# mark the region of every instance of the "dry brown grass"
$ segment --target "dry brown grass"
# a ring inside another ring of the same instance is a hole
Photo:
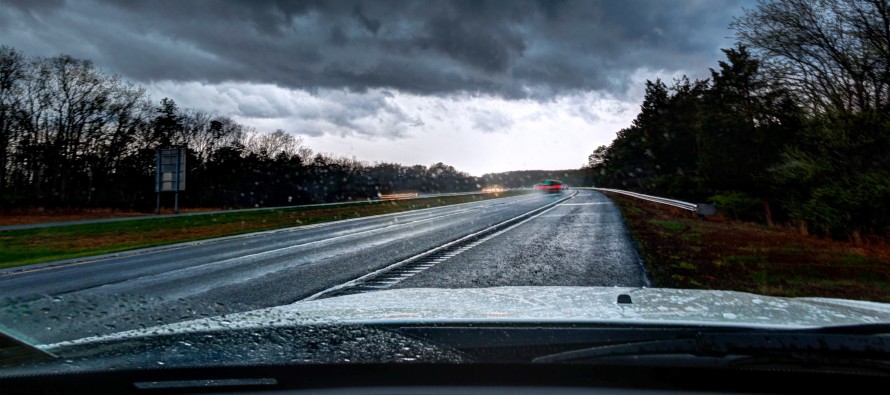
[[[700,219],[685,212],[615,194],[608,194],[619,206],[635,239],[640,246],[655,287],[719,289],[733,290],[780,296],[818,296],[890,302],[890,244],[884,239],[872,239],[860,244],[803,235],[789,227],[768,227],[764,225],[719,219]]]

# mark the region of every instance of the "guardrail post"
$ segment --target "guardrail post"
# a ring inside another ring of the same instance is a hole
[[[715,205],[711,204],[700,203],[696,205],[696,212],[698,215],[703,217],[717,215],[717,209]]]

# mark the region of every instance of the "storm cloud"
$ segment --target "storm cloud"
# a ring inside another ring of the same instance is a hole
[[[732,16],[738,14],[744,1],[410,1],[87,1],[2,1],[0,12],[0,42],[34,55],[55,55],[62,52],[81,58],[91,59],[106,70],[140,82],[164,81],[243,82],[276,85],[292,89],[345,89],[358,92],[379,88],[424,95],[463,93],[491,95],[506,98],[547,98],[569,92],[593,90],[622,96],[636,70],[706,70],[719,56],[719,48],[730,34],[726,27]]]
[[[263,132],[279,129],[302,136],[314,150],[372,160],[414,164],[444,162],[473,174],[520,169],[562,169],[580,166],[595,147],[607,143],[636,116],[646,79],[670,79],[685,74],[693,78],[705,77],[723,56],[719,50],[733,45],[728,23],[756,0],[613,0],[464,1],[354,0],[339,1],[167,0],[143,1],[82,0],[0,0],[0,45],[11,46],[27,56],[54,56],[62,54],[92,61],[98,68],[145,86],[154,101],[167,96],[181,106],[232,117]],[[561,153],[541,157],[541,149]]]

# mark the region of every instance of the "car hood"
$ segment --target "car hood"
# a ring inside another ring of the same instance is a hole
[[[41,346],[46,349],[78,344],[144,336],[230,329],[266,328],[279,326],[404,323],[605,323],[647,325],[681,325],[783,329],[890,323],[890,304],[829,298],[792,298],[772,297],[733,291],[603,287],[547,287],[530,286],[465,289],[401,289],[380,291],[298,302],[288,305],[190,321]]]

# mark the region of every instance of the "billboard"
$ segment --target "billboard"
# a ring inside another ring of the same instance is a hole
[[[169,149],[160,149],[157,153],[157,159],[155,192],[173,192],[184,191],[186,186],[186,148],[171,148]]]

